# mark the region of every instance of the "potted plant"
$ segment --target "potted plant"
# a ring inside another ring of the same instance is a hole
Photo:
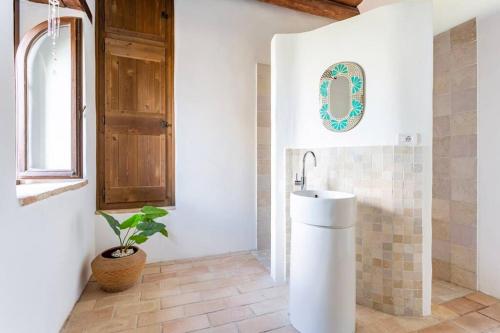
[[[136,246],[145,242],[152,236],[157,233],[161,233],[163,236],[168,237],[168,232],[164,224],[156,222],[155,219],[165,216],[169,213],[165,210],[160,208],[149,206],[144,206],[140,212],[130,217],[121,223],[111,216],[101,211],[97,212],[104,217],[113,231],[119,239],[119,246],[111,248],[103,252],[94,259],[91,265],[93,274],[97,282],[103,290],[110,292],[116,292],[125,290],[133,286],[139,278],[146,262],[146,253]]]

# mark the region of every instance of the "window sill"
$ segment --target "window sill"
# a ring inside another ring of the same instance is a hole
[[[85,186],[88,184],[88,180],[82,179],[75,181],[53,182],[36,183],[22,184],[16,186],[17,197],[21,206],[24,206],[32,204],[66,192],[76,190]]]
[[[141,208],[131,208],[129,209],[117,209],[101,210],[105,213],[110,214],[130,214],[139,213],[141,210]],[[168,206],[166,207],[159,207],[169,211],[177,210],[175,206]],[[98,211],[97,212],[96,210],[95,215],[100,215]]]

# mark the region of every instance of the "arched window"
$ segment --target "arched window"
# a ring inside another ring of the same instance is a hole
[[[48,34],[48,22],[41,23],[25,34],[19,46],[16,57],[17,105],[17,147],[18,179],[82,178],[82,131],[81,127],[82,105],[82,56],[81,19],[73,17],[61,17],[60,35],[54,41]]]

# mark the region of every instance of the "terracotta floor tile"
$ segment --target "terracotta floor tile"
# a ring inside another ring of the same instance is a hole
[[[176,277],[176,273],[174,272],[167,272],[165,273],[161,273],[144,275],[142,281],[145,282],[153,282],[163,280],[170,278]]]
[[[490,306],[492,305],[500,302],[500,300],[497,299],[491,296],[484,294],[480,292],[474,292],[476,293],[472,293],[465,296],[466,298],[486,306]]]
[[[250,282],[238,285],[237,287],[238,289],[241,293],[245,293],[262,289],[266,289],[275,286],[275,283],[270,276],[265,276],[267,277],[262,277]]]
[[[181,264],[162,265],[161,268],[161,273],[168,273],[175,272],[192,268],[193,267],[192,263],[179,263]]]
[[[226,299],[225,299],[227,307],[235,307],[252,304],[261,301],[265,300],[267,298],[262,293],[256,292],[244,294],[239,295],[230,297]]]
[[[479,312],[495,320],[500,322],[500,303],[498,303],[496,304],[491,306],[480,311]]]
[[[96,300],[90,300],[86,301],[80,301],[76,303],[72,311],[73,314],[78,313],[85,312],[93,310],[96,303]]]
[[[288,301],[284,298],[277,298],[269,300],[268,300],[252,304],[250,307],[254,313],[258,316],[269,313],[276,312],[280,310],[282,310],[287,309],[288,305]]]
[[[445,306],[438,304],[432,304],[432,316],[437,319],[441,321],[445,321],[454,319],[458,317],[459,317],[459,315]]]
[[[201,315],[199,316],[179,319],[167,322],[163,324],[163,333],[184,333],[207,328],[211,326],[206,315]]]
[[[444,306],[451,310],[460,315],[463,315],[472,312],[477,311],[484,308],[485,306],[483,305],[462,297],[463,298],[458,298],[447,302],[442,304]]]
[[[193,283],[191,284],[181,285],[181,290],[183,293],[210,290],[223,288],[232,286],[232,281],[228,279],[224,278],[222,279],[212,280],[208,281]]]
[[[92,324],[90,328],[85,329],[85,333],[105,333],[118,332],[129,329],[135,328],[137,323],[137,316],[130,316],[128,317],[118,318],[114,318],[110,320],[96,324]]]
[[[278,312],[244,320],[237,323],[240,333],[250,333],[263,332],[268,331],[286,326],[289,324],[288,317],[285,312]]]
[[[161,325],[157,324],[157,325],[148,326],[144,327],[136,328],[118,332],[121,333],[161,333],[162,331]]]
[[[293,326],[289,325],[281,328],[269,331],[271,333],[300,333],[300,332],[296,330]]]
[[[164,309],[153,312],[140,314],[138,320],[138,327],[146,326],[154,324],[161,323],[171,320],[179,319],[184,317],[184,311],[183,307],[172,308]]]
[[[210,301],[207,301],[196,303],[185,305],[184,308],[186,316],[192,316],[214,312],[222,310],[226,308],[226,304],[224,300],[214,300]]]
[[[207,314],[209,319],[212,326],[218,326],[233,322],[239,321],[253,317],[254,317],[254,313],[252,311],[249,306],[244,306],[240,307],[237,307],[223,310]]]
[[[120,317],[131,316],[142,313],[152,312],[160,310],[160,300],[154,300],[152,301],[146,301],[140,302],[133,304],[124,304],[115,306],[114,317]]]
[[[141,293],[141,300],[146,300],[159,299],[180,294],[181,292],[180,288],[176,287],[178,288],[165,289],[161,289],[155,290],[145,291]]]
[[[225,287],[227,288],[223,288],[217,289],[204,291],[200,292],[201,296],[202,299],[206,301],[208,300],[212,300],[234,296],[239,294],[238,290],[234,287]]]
[[[178,306],[192,303],[199,302],[202,300],[201,296],[199,292],[194,292],[196,293],[188,293],[176,295],[168,296],[164,298],[161,299],[161,308],[166,308]]]
[[[104,297],[98,300],[97,301],[94,307],[96,309],[119,304],[125,304],[136,303],[138,302],[140,298],[140,294],[138,293],[134,293],[132,294],[128,294],[118,295],[108,294],[111,296]]]
[[[87,327],[93,323],[97,323],[104,322],[108,320],[111,320],[113,312],[113,307],[107,307],[96,310],[78,313],[73,313],[70,317],[67,324],[68,327]]]
[[[468,333],[467,331],[457,326],[451,322],[446,322],[420,330],[419,333]]]
[[[194,267],[189,269],[178,271],[177,274],[178,277],[190,276],[202,274],[206,274],[210,273],[209,268],[207,267]]]
[[[465,329],[470,332],[477,333],[485,332],[494,328],[500,327],[500,323],[479,313],[475,312],[466,315],[452,321],[457,325]]]
[[[287,312],[289,289],[287,284],[276,285],[263,265],[248,252],[240,253],[169,261],[146,266],[141,282],[124,292],[110,294],[100,290],[96,282],[90,281],[62,331],[64,333],[79,333],[117,331],[121,333],[133,333],[186,332],[194,330],[198,333],[239,333],[253,332],[298,333],[289,323]],[[398,317],[358,305],[356,313],[357,333],[404,333],[408,332],[443,333],[471,333],[485,329],[484,333],[500,333],[500,328],[492,328],[494,318],[500,322],[500,303],[488,296],[442,281],[433,281],[433,295],[432,316],[422,318]],[[458,319],[460,313],[466,315]]]
[[[239,333],[236,324],[232,323],[233,324],[229,324],[221,326],[209,328],[198,331],[195,332],[198,333]]]
[[[149,267],[145,267],[142,273],[142,275],[155,274],[160,273],[160,266],[151,266]]]

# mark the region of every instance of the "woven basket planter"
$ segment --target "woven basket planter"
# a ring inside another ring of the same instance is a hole
[[[105,251],[99,255],[92,261],[91,266],[93,274],[97,282],[104,291],[111,292],[119,292],[130,288],[137,282],[140,277],[146,261],[146,253],[137,247],[133,247],[135,253],[129,256],[120,258],[112,258],[111,253],[120,247],[116,247]]]

